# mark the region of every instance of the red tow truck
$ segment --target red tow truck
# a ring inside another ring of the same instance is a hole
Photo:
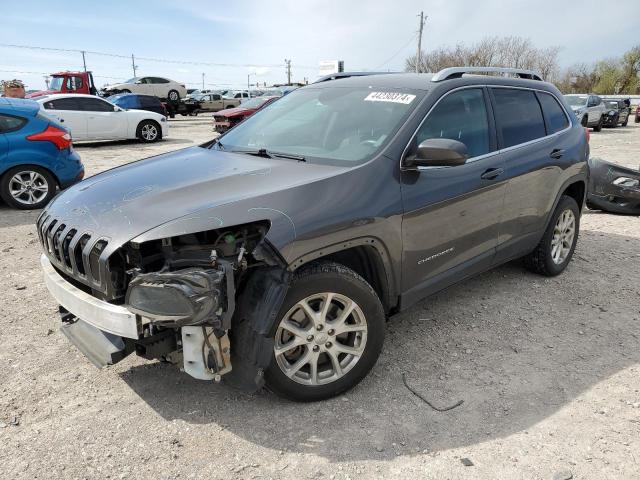
[[[97,95],[97,90],[94,83],[92,72],[76,72],[66,71],[52,74],[48,89],[41,91],[33,92],[27,95],[26,98],[36,98],[44,95],[62,93],[72,93]]]

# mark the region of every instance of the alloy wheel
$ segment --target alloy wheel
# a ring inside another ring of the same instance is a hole
[[[366,346],[368,329],[366,319],[362,310],[352,299],[337,293],[325,292],[309,296],[296,303],[284,316],[280,322],[275,335],[274,353],[277,364],[282,372],[295,382],[306,385],[322,385],[334,382],[343,377],[353,368],[363,355]]]
[[[151,141],[155,140],[158,135],[158,132],[157,127],[152,124],[146,124],[142,127],[141,132],[141,134],[143,138],[147,141]]]
[[[48,182],[42,174],[34,171],[21,171],[12,176],[9,182],[9,192],[16,202],[25,205],[34,205],[39,203],[47,197],[50,187]]]
[[[573,245],[576,228],[576,220],[573,211],[569,209],[565,209],[559,216],[556,222],[553,232],[553,236],[551,240],[551,256],[554,263],[560,265],[567,259]]]

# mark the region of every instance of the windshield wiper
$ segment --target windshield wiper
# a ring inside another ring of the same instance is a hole
[[[272,154],[265,149],[263,147],[262,149],[254,150],[245,150],[239,149],[235,150],[231,150],[231,153],[241,153],[256,156],[267,158],[273,158]]]
[[[304,156],[292,154],[277,152],[268,152],[273,156],[290,159],[297,160],[302,162],[306,162],[306,158]]]
[[[262,148],[257,150],[232,150],[232,153],[242,153],[261,157],[268,158],[280,157],[281,158],[286,158],[304,162],[306,161],[306,158],[303,156],[281,152],[275,152]]]

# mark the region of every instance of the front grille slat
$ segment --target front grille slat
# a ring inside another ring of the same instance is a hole
[[[113,286],[109,285],[110,276],[108,262],[109,254],[107,248],[108,240],[94,235],[90,232],[83,232],[67,222],[46,215],[37,225],[38,235],[41,241],[45,254],[56,267],[78,281],[97,291],[107,294],[113,291]],[[94,267],[92,267],[92,251]]]

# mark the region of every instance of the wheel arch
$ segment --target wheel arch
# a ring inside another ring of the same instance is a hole
[[[10,171],[16,168],[23,168],[36,167],[47,171],[53,178],[56,183],[56,187],[60,188],[61,184],[60,180],[54,171],[46,165],[39,163],[18,163],[9,165],[4,169],[0,172],[0,183],[8,173]]]
[[[386,314],[392,311],[397,307],[397,289],[388,252],[384,244],[379,239],[372,237],[362,237],[348,240],[315,250],[297,258],[289,266],[289,270],[296,271],[312,262],[323,261],[333,261],[353,270],[366,280],[372,287],[380,299]]]
[[[566,185],[561,194],[561,195],[566,195],[574,199],[578,205],[580,211],[582,211],[585,202],[586,194],[586,182],[583,180],[578,180]]]

